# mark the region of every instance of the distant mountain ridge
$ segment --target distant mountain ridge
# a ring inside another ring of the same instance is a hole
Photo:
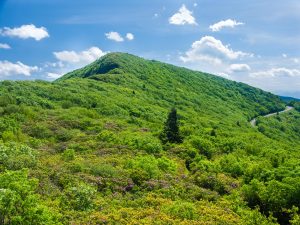
[[[300,102],[300,99],[292,97],[284,96],[280,96],[281,99],[285,102],[289,102],[293,101]]]

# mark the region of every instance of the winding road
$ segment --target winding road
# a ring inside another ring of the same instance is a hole
[[[286,109],[282,111],[278,112],[280,114],[285,113],[294,109],[294,107],[288,106],[286,106]],[[250,121],[251,126],[255,127],[257,122],[257,117],[253,119]],[[269,114],[262,116],[265,117],[269,117],[277,115],[277,112]]]

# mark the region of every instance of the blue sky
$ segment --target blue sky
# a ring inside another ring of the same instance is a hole
[[[0,0],[0,79],[39,79],[52,80],[71,70],[82,67],[108,52],[120,51],[127,52],[151,59],[155,59],[197,70],[213,73],[234,80],[244,82],[249,84],[277,94],[300,97],[300,1],[296,0],[275,1],[265,0],[192,0],[146,0],[112,0],[108,1],[100,0]]]

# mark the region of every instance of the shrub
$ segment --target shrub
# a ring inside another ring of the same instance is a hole
[[[200,154],[202,154],[208,158],[209,160],[212,157],[214,150],[212,143],[209,141],[200,137],[197,137],[193,136],[190,140],[190,142],[194,148],[198,149]]]
[[[154,156],[148,155],[146,156],[140,156],[134,159],[128,160],[126,167],[131,170],[130,177],[134,180],[136,184],[140,184],[144,181],[151,179],[157,179],[161,177],[164,171],[165,172],[169,173],[173,173],[175,172],[177,167],[175,162],[165,157],[160,158],[156,159]]]
[[[243,166],[241,162],[234,156],[230,154],[231,155],[226,155],[221,158],[220,163],[221,170],[225,172],[230,173],[233,177],[237,177],[243,175],[244,171],[243,170]]]
[[[184,220],[184,219],[191,220],[196,220],[199,216],[197,213],[196,207],[191,203],[187,202],[180,202],[176,201],[171,205],[166,207],[165,210],[167,213],[176,218],[178,218]]]
[[[43,139],[50,138],[52,135],[51,129],[50,131],[47,126],[40,124],[38,124],[36,125],[31,128],[30,129],[29,134],[33,137],[40,139]]]
[[[11,104],[16,104],[16,100],[10,95],[6,94],[1,96],[0,97],[0,105],[1,107],[5,107]]]
[[[41,204],[41,200],[39,195],[35,194],[35,191],[37,188],[38,181],[35,179],[29,179],[28,176],[27,171],[21,170],[23,171],[8,171],[0,175],[0,214],[1,224],[31,224],[35,225],[42,224],[61,224],[58,220],[58,216],[56,213],[52,212],[45,206]]]
[[[91,174],[95,175],[93,176],[110,177],[116,177],[117,173],[117,170],[112,166],[108,164],[99,164],[91,166],[90,171],[91,169]]]
[[[93,199],[95,198],[96,190],[95,188],[83,183],[80,184],[76,186],[74,186],[69,187],[64,191],[64,195],[61,200],[61,202],[62,206],[67,208],[72,209],[79,211],[84,211],[92,209],[94,205],[93,204]]]
[[[2,133],[2,138],[4,142],[12,141],[16,141],[16,138],[13,132],[9,130],[5,131]]]
[[[133,148],[133,149],[144,150],[149,154],[156,154],[161,152],[162,148],[161,142],[152,136],[142,136],[138,134],[134,136],[135,137],[130,136],[126,138],[125,139],[123,142],[125,144]]]
[[[67,168],[69,169],[71,173],[77,173],[82,172],[84,168],[82,164],[78,163],[74,162],[76,163],[72,163],[68,164]]]
[[[19,145],[13,143],[6,145],[0,144],[0,165],[1,163],[4,168],[2,169],[17,170],[24,168],[30,168],[35,166],[37,162],[36,157],[36,152],[31,148],[25,145]]]
[[[2,109],[4,109],[4,112],[2,113],[7,114],[9,115],[10,114],[18,113],[22,110],[21,109],[19,106],[15,105],[8,105]]]
[[[62,154],[62,159],[65,161],[71,161],[75,159],[75,150],[73,149],[66,149]]]
[[[218,179],[218,177],[214,174],[208,173],[204,173],[206,174],[200,174],[196,176],[195,180],[196,184],[203,188],[212,190],[217,192],[220,194],[224,194],[227,192],[225,186],[222,181]]]
[[[68,141],[72,139],[75,133],[73,130],[64,129],[60,129],[55,132],[56,133],[56,137],[58,141],[60,141],[64,142]]]
[[[165,172],[175,172],[177,168],[177,166],[175,162],[165,157],[163,157],[156,160],[158,161],[158,165],[159,169]]]
[[[147,174],[149,178],[157,178],[161,176],[161,173],[158,167],[158,163],[157,159],[153,156],[140,156],[132,160],[129,160],[127,164],[127,168],[133,169],[136,170],[141,170]]]
[[[111,131],[106,130],[102,131],[99,135],[98,133],[97,140],[104,142],[113,143],[111,142],[115,143],[117,140],[118,139],[116,134]]]

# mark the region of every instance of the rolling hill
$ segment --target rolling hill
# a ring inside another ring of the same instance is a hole
[[[17,224],[20,220],[35,224],[276,224],[296,224],[299,219],[298,211],[300,194],[300,167],[299,162],[300,142],[298,125],[300,113],[295,110],[275,118],[258,118],[258,128],[253,128],[249,122],[252,118],[285,109],[285,103],[280,97],[256,88],[209,74],[190,70],[124,53],[110,53],[83,68],[69,73],[54,82],[38,81],[3,81],[0,85],[0,132],[2,141],[0,147],[0,220],[5,224]],[[177,108],[179,127],[182,143],[163,142],[160,138],[171,108]]]

